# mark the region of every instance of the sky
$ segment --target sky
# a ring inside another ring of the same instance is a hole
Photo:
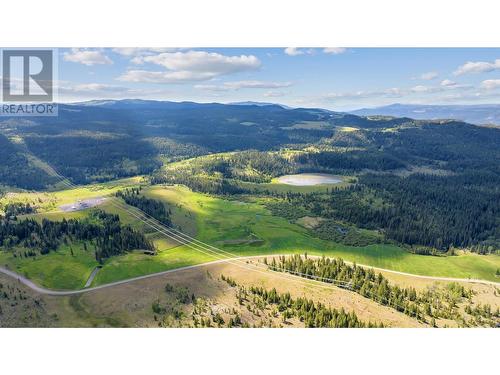
[[[498,103],[500,98],[500,49],[458,48],[289,48],[282,48],[104,48],[87,48],[58,49],[58,100],[62,102],[74,102],[97,99],[116,99],[131,98],[176,101],[219,102],[257,101],[279,103],[295,107],[316,107],[337,110],[348,110],[399,103],[418,104],[475,104]]]

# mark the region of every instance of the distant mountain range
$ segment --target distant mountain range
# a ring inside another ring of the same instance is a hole
[[[381,115],[399,117],[407,117],[415,119],[425,119],[429,120],[444,119],[451,119],[463,121],[474,124],[481,125],[500,125],[500,104],[468,105],[422,105],[400,104],[393,104],[391,105],[373,108],[365,108],[349,112],[352,114],[364,116]]]
[[[197,103],[188,101],[180,102],[136,99],[129,99],[111,100],[104,99],[100,100],[94,100],[71,103],[67,105],[74,106],[95,107],[115,109],[142,109],[155,110],[166,109],[164,110],[173,109],[186,109],[194,107],[217,105],[222,105],[218,103]]]
[[[391,105],[372,108],[364,108],[348,112],[350,115],[365,116],[370,116],[379,115],[384,116],[403,117],[421,120],[429,120],[450,119],[467,122],[478,125],[495,125],[500,126],[500,104],[468,105],[423,105],[401,104],[391,104]],[[207,108],[250,107],[270,108],[292,110],[307,110],[307,109],[293,108],[282,104],[265,102],[256,102],[252,101],[234,102],[226,104],[214,103],[177,102],[135,99],[126,99],[122,100],[95,100],[72,104],[78,106],[85,106],[115,109],[129,109],[133,108],[138,109],[174,110]],[[316,108],[310,110],[339,115],[342,113]]]
[[[293,108],[282,104],[265,102],[245,101],[241,102],[232,102],[227,104],[232,105],[240,105],[253,106],[251,105],[258,106],[279,106],[285,109],[291,109]]]
[[[280,107],[283,109],[292,109],[292,108],[281,104],[264,102],[245,101],[243,102],[234,102],[225,104],[221,103],[199,103],[187,101],[181,102],[154,100],[132,99],[110,100],[102,99],[104,100],[93,100],[81,102],[71,103],[73,105],[112,108],[133,108],[166,109],[177,109],[194,107],[225,106],[246,106],[267,107],[271,106]]]

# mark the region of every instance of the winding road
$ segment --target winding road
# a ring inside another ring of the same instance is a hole
[[[233,261],[253,259],[257,258],[274,257],[282,256],[288,254],[273,254],[271,255],[262,255],[243,257],[237,257],[217,260],[205,263],[182,267],[151,274],[131,278],[97,286],[78,290],[55,290],[42,287],[36,284],[29,279],[6,268],[0,266],[0,272],[19,281],[21,283],[38,293],[47,295],[58,296],[68,296],[80,294],[102,289],[124,284],[136,281],[183,271],[215,264],[224,263]],[[367,268],[371,268],[378,271],[387,272],[412,277],[439,281],[462,282],[485,284],[500,287],[500,283],[486,280],[459,278],[443,277],[419,275],[386,269],[360,264],[356,265]],[[319,257],[309,255],[310,258]],[[346,261],[345,263],[352,264]]]

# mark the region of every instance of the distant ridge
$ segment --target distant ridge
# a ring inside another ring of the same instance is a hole
[[[226,103],[230,105],[250,106],[254,105],[255,106],[277,106],[281,107],[285,109],[291,109],[293,108],[282,104],[265,102],[245,101],[241,101],[243,102],[236,102]]]
[[[157,109],[180,108],[186,108],[195,106],[210,105],[219,104],[217,103],[198,103],[186,101],[182,102],[166,101],[154,100],[132,99],[122,99],[118,100],[106,99],[100,99],[98,100],[92,100],[88,101],[80,102],[69,103],[69,105],[93,107],[118,108],[146,108]]]
[[[136,99],[120,99],[116,100],[110,99],[100,99],[96,100],[92,100],[80,102],[69,103],[69,105],[82,106],[102,107],[113,108],[125,107],[129,108],[133,107],[142,108],[149,107],[147,108],[162,109],[175,108],[175,109],[192,107],[207,106],[254,106],[263,107],[272,106],[284,109],[292,109],[294,108],[284,105],[275,103],[257,102],[249,101],[226,103],[219,103],[215,102],[211,103],[201,103],[189,101],[180,101],[182,102],[169,101]]]
[[[381,115],[399,117],[406,117],[424,120],[451,119],[463,121],[479,125],[500,125],[500,104],[461,105],[423,105],[401,104],[398,103],[390,105],[373,108],[363,108],[349,112],[352,114],[364,116]]]

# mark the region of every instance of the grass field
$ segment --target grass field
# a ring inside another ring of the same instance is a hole
[[[495,255],[482,256],[471,254],[444,257],[414,255],[394,245],[379,244],[362,247],[350,247],[314,238],[307,229],[283,218],[274,216],[257,200],[247,199],[243,201],[221,199],[193,192],[183,186],[151,186],[143,188],[143,194],[150,198],[157,199],[167,203],[172,210],[174,224],[184,232],[196,236],[199,240],[214,245],[231,254],[243,256],[302,253],[340,257],[366,265],[422,275],[485,279],[498,281],[494,274],[500,267],[500,257]],[[93,285],[98,285],[127,278],[214,260],[214,256],[193,249],[186,245],[182,246],[147,227],[122,209],[108,201],[99,208],[119,214],[122,221],[146,232],[149,238],[154,241],[159,251],[157,257],[136,252],[114,257],[106,261],[94,280]],[[4,252],[0,253],[0,261],[44,286],[59,289],[72,289],[82,287],[96,264],[92,254],[74,248],[75,256],[71,256],[66,248],[36,259],[14,258]],[[58,219],[65,217],[79,217],[89,212],[63,213],[52,211],[34,216]],[[113,192],[119,185],[113,185],[96,190],[88,189],[86,194],[104,195],[104,191]],[[78,195],[73,191],[56,193],[59,199],[75,199]]]
[[[85,251],[82,244],[74,244],[71,245],[73,252],[73,256],[69,246],[65,245],[60,246],[57,251],[53,251],[46,255],[26,258],[12,257],[10,253],[0,252],[0,264],[4,265],[8,265],[10,269],[19,273],[32,280],[36,283],[52,289],[80,289],[84,286],[92,271],[98,264],[92,251]]]
[[[59,206],[76,202],[76,201],[95,197],[100,197],[112,195],[120,189],[137,186],[143,181],[143,177],[131,177],[133,178],[122,179],[110,182],[83,186],[79,186],[75,188],[49,192],[16,192],[10,193],[0,199],[0,210],[5,204],[18,202],[21,203],[29,203],[33,206],[37,207],[38,212],[43,214],[52,213],[52,217],[55,221],[58,217],[67,216],[58,211]]]
[[[321,255],[342,257],[347,260],[376,267],[423,275],[496,280],[495,273],[500,266],[500,257],[495,255],[481,256],[473,254],[445,257],[423,256],[410,253],[394,245],[372,245],[364,247],[350,247],[321,240],[311,236],[307,230],[282,218],[273,216],[261,204],[226,200],[195,193],[184,187],[166,187],[156,186],[147,188],[143,191],[146,196],[176,205],[177,209],[196,219],[189,225],[196,225],[198,239],[209,244],[213,244],[225,251],[238,256],[250,256],[262,254],[299,253],[307,252],[312,255]],[[130,277],[149,272],[154,272],[214,260],[213,257],[194,250],[186,246],[181,246],[170,249],[162,250],[158,256],[150,257],[131,254],[114,258],[105,265],[94,282],[98,284],[121,279],[126,276]],[[241,240],[239,245],[222,243],[229,240]],[[264,241],[256,243],[243,241],[256,238]]]
[[[52,193],[57,200],[56,202],[57,206],[72,203],[79,199],[86,199],[94,197],[105,196],[112,195],[120,189],[137,186],[143,181],[143,177],[131,177],[133,178],[122,179],[110,182],[83,186],[72,189],[63,190]]]

